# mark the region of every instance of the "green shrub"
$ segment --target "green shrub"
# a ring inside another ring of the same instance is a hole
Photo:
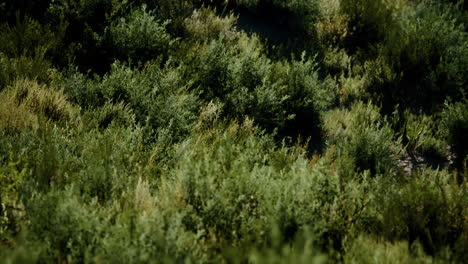
[[[3,41],[0,44],[0,66],[3,70],[0,79],[0,90],[6,85],[17,78],[24,78],[35,79],[46,82],[49,81],[48,76],[48,70],[52,67],[50,55],[56,54],[61,46],[61,43],[66,27],[63,23],[54,27],[52,27],[46,24],[42,24],[25,14],[16,13],[16,23],[7,24],[9,23],[0,24],[0,37]]]
[[[133,127],[126,128],[114,127],[109,127],[101,133],[95,131],[85,134],[79,138],[74,138],[78,143],[78,151],[72,141],[65,146],[65,151],[64,155],[69,155],[68,152],[74,151],[69,158],[69,160],[64,160],[64,165],[71,165],[71,170],[63,180],[66,183],[74,184],[78,189],[82,197],[87,198],[97,198],[99,202],[106,203],[119,198],[125,192],[135,187],[139,176],[144,176],[138,174],[140,166],[136,160],[144,163],[145,159],[139,160],[140,156],[144,149],[143,142],[143,132],[141,128],[134,129]]]
[[[244,42],[240,39],[240,45],[236,48],[230,48],[223,44],[223,37],[217,41],[211,41],[194,60],[193,68],[189,68],[193,73],[195,81],[192,86],[197,89],[205,101],[220,100],[224,105],[223,113],[235,118],[250,117],[261,126],[269,131],[276,129],[284,136],[290,136],[297,137],[301,134],[305,139],[313,135],[317,135],[320,127],[320,120],[319,116],[321,112],[328,109],[334,102],[335,96],[334,85],[328,80],[320,83],[318,75],[318,67],[313,60],[306,59],[305,55],[299,60],[295,60],[291,63],[283,62],[274,63],[261,54],[262,50],[254,40]]]
[[[1,128],[7,130],[19,132],[24,128],[37,128],[37,118],[43,117],[47,120],[61,124],[80,125],[80,118],[78,109],[68,102],[64,94],[60,91],[56,91],[43,85],[38,84],[37,82],[24,79],[19,79],[13,83],[13,85],[0,94],[5,103],[1,106],[0,115],[2,117]]]
[[[403,120],[399,120],[405,122],[402,129],[403,138],[402,140],[406,142],[406,150],[411,153],[414,154],[418,153],[424,156],[430,157],[442,160],[446,159],[446,145],[444,140],[440,139],[437,133],[437,130],[434,119],[429,116],[423,114],[417,115],[413,114],[408,110],[406,110],[403,115]]]
[[[123,203],[123,209],[116,206],[98,208],[99,204],[94,200],[86,202],[78,196],[72,186],[62,191],[54,190],[44,195],[37,195],[29,209],[30,230],[27,238],[30,242],[26,246],[32,245],[40,251],[35,254],[38,260],[47,262],[60,261],[91,263],[97,262],[108,263],[176,263],[187,260],[200,260],[201,255],[197,255],[197,249],[194,243],[196,239],[195,235],[183,231],[182,223],[183,215],[168,215],[157,212],[149,214],[143,214],[129,207],[130,203]],[[41,241],[41,248],[34,244]]]
[[[35,131],[38,127],[38,116],[30,112],[26,107],[22,105],[18,106],[15,102],[10,96],[5,95],[5,91],[0,95],[0,99],[4,102],[0,105],[0,130],[9,134],[13,134],[18,133],[25,130],[30,130]]]
[[[113,65],[112,71],[104,77],[102,81],[99,85],[104,98],[116,102],[125,102],[134,112],[136,117],[136,121],[148,128],[149,136],[156,136],[158,129],[164,129],[168,131],[172,140],[179,140],[190,131],[196,119],[199,108],[196,95],[187,91],[187,85],[182,78],[181,73],[183,69],[179,68],[173,68],[169,65],[161,70],[157,62],[147,65],[142,71],[133,70],[129,67],[117,63]]]
[[[103,97],[103,92],[100,88],[97,81],[91,79],[86,75],[78,71],[77,67],[70,66],[70,68],[66,69],[63,74],[63,79],[60,85],[71,102],[80,106],[84,110],[90,110],[104,105],[107,98]]]
[[[344,40],[348,34],[349,29],[347,28],[348,24],[348,19],[345,15],[340,12],[341,0],[318,0],[319,20],[316,24],[317,35],[320,42],[322,46],[326,48],[330,46],[338,46],[338,48],[342,48],[345,46],[342,44]]]
[[[58,122],[66,122],[75,123],[79,122],[79,117],[76,108],[68,102],[66,96],[60,91],[56,91],[51,88],[41,85],[36,82],[23,79],[15,82],[10,90],[11,92],[12,100],[19,105],[23,105],[32,112],[37,114],[42,113],[47,119]]]
[[[344,40],[344,47],[348,49],[351,53],[362,50],[366,53],[368,49],[372,50],[373,46],[384,40],[386,36],[386,32],[393,27],[392,6],[384,1],[379,0],[375,1],[369,0],[361,0],[357,1],[349,0],[340,0],[340,13],[346,17],[348,31]]]
[[[29,245],[24,245],[18,246],[14,248],[2,248],[2,251],[0,253],[0,259],[6,263],[23,264],[31,264],[39,262],[39,255],[43,247],[42,243],[37,242],[33,243],[29,242],[30,243],[24,243]]]
[[[4,54],[0,52],[0,69],[2,70],[0,74],[0,91],[13,83],[17,79],[22,79],[24,78],[32,80],[36,80],[40,82],[48,83],[51,81],[49,75],[52,64],[48,60],[44,58],[44,54],[42,51],[33,57],[20,56],[15,58],[9,58]]]
[[[441,122],[440,131],[441,135],[445,138],[450,145],[453,152],[456,156],[456,166],[461,170],[466,170],[467,166],[468,150],[468,143],[466,137],[468,130],[468,104],[466,100],[463,102],[454,103],[450,104],[446,103],[444,110],[442,112],[442,118]]]
[[[22,183],[28,172],[27,168],[20,168],[20,161],[14,161],[11,153],[4,167],[0,167],[0,192],[2,195],[0,198],[0,243],[12,243],[20,228],[20,222],[24,215],[24,210],[23,205],[20,201],[20,191]],[[0,156],[0,161],[3,161],[4,157]]]
[[[414,172],[411,179],[406,183],[386,187],[382,186],[379,195],[382,205],[383,232],[390,240],[406,239],[410,246],[416,241],[420,242],[425,252],[433,256],[442,254],[447,247],[454,252],[458,251],[460,245],[466,245],[466,225],[463,221],[466,217],[466,189],[457,183],[453,176],[444,171],[434,171],[428,169]],[[466,253],[459,252],[451,256],[455,258],[462,258]]]
[[[60,36],[62,29],[55,32],[50,29],[47,25],[41,25],[40,23],[26,15],[21,19],[18,13],[15,26],[10,26],[6,23],[0,25],[0,37],[3,41],[0,44],[0,51],[9,57],[17,57],[24,56],[33,57],[41,53],[45,53],[58,47],[62,37]]]
[[[431,258],[427,256],[422,252],[410,252],[409,247],[406,242],[400,241],[390,242],[366,236],[361,236],[353,241],[350,247],[344,257],[344,263],[363,263],[367,264],[374,263],[384,263],[388,264],[397,262],[400,263],[431,263]]]
[[[277,246],[274,241],[272,246],[259,249],[249,253],[246,257],[250,263],[254,263],[258,264],[263,263],[293,263],[297,264],[302,263],[310,263],[314,264],[330,262],[329,258],[318,249],[313,246],[313,242],[311,238],[314,235],[311,235],[309,230],[303,230],[290,244],[281,244],[280,239]],[[233,251],[238,253],[232,257],[233,261],[238,263],[240,261],[238,256],[245,253]]]
[[[241,33],[236,31],[235,26],[237,22],[237,17],[232,14],[228,16],[224,17],[220,17],[216,15],[215,11],[211,9],[204,7],[199,9],[195,10],[191,16],[185,19],[184,24],[185,29],[189,35],[189,37],[195,41],[203,40],[204,41],[216,39],[222,34],[228,41],[233,41],[241,35]]]
[[[420,108],[437,111],[447,97],[458,98],[463,94],[463,88],[466,84],[468,56],[467,35],[464,29],[457,22],[458,18],[451,5],[438,4],[432,1],[423,1],[414,8],[404,8],[395,13],[398,23],[398,27],[388,31],[388,35],[380,53],[397,77],[393,85],[388,86],[384,92],[388,105],[397,103],[416,109]]]
[[[132,111],[129,107],[122,103],[114,104],[111,102],[106,102],[105,105],[96,109],[91,112],[86,113],[85,119],[89,120],[87,124],[91,127],[102,128],[106,128],[110,126],[121,127],[127,127],[135,124],[135,116]]]
[[[261,240],[263,238],[254,236],[258,229],[265,225],[265,219],[261,218],[263,208],[259,205],[263,199],[259,189],[261,183],[255,175],[262,176],[258,172],[263,169],[256,167],[264,162],[265,155],[272,144],[271,138],[267,137],[260,139],[255,138],[255,130],[247,123],[242,126],[234,124],[227,128],[225,132],[215,130],[210,133],[203,133],[198,143],[186,144],[177,152],[181,152],[176,168],[172,173],[163,179],[162,186],[161,199],[168,199],[163,206],[180,208],[188,213],[186,221],[186,229],[204,234],[207,243],[215,243],[212,247],[224,246],[235,243]]]
[[[466,157],[466,66],[466,12],[449,1],[290,0],[214,1],[142,1],[86,0],[62,1],[8,1],[0,4],[1,19],[0,31],[0,99],[0,263],[318,263],[463,262],[466,257],[467,240]],[[286,38],[292,42],[273,46],[237,28],[236,11],[240,16],[248,14],[272,27],[290,28]],[[439,156],[441,162],[433,164],[432,155]],[[434,169],[455,160],[455,165]],[[401,171],[402,162],[412,170]]]
[[[206,130],[199,137],[181,145],[180,153],[173,171],[162,179],[159,197],[164,203],[163,208],[176,208],[187,213],[186,228],[203,236],[202,245],[212,249],[218,248],[234,247],[246,250],[258,248],[260,253],[266,247],[278,247],[277,250],[304,235],[310,246],[326,251],[341,250],[346,237],[355,235],[354,233],[372,222],[375,213],[366,207],[371,197],[366,194],[372,189],[371,183],[360,185],[357,181],[347,184],[327,169],[323,161],[315,166],[309,166],[303,156],[305,150],[294,151],[285,147],[275,148],[272,136],[258,134],[258,128],[251,128],[251,120],[241,125],[233,124],[221,130],[218,125]]]
[[[183,23],[186,18],[191,14],[195,6],[200,6],[202,1],[203,0],[182,0],[178,1],[164,0],[150,0],[148,1],[144,1],[150,8],[154,8],[163,19],[168,19],[172,21],[171,27],[173,32],[178,32],[182,31]]]
[[[28,215],[31,222],[29,226],[31,234],[31,238],[37,241],[41,240],[45,246],[45,250],[39,255],[42,261],[64,260],[84,262],[88,262],[93,253],[100,232],[99,227],[101,227],[99,216],[100,212],[94,207],[95,203],[90,206],[85,206],[79,198],[73,195],[73,190],[69,189],[63,192],[57,191],[53,191],[45,195],[39,195],[28,207]]]
[[[91,126],[99,125],[109,112],[101,112],[104,110],[113,112],[118,111],[128,125],[132,114],[134,115],[135,123],[145,127],[147,134],[148,142],[153,142],[164,129],[170,140],[179,141],[190,132],[198,115],[199,105],[196,95],[188,91],[186,82],[182,77],[183,67],[172,67],[169,63],[161,69],[158,60],[147,64],[143,69],[136,69],[121,63],[117,62],[112,65],[111,71],[101,78],[90,79],[81,73],[77,73],[72,70],[64,80],[65,91],[69,94],[71,101],[79,104],[90,112],[87,116],[95,120],[90,120]],[[110,107],[109,102],[115,105],[125,105],[126,109],[118,110],[114,107]]]
[[[385,174],[393,170],[398,153],[401,148],[398,141],[394,140],[394,134],[389,124],[383,119],[379,113],[379,109],[371,104],[357,103],[352,107],[350,111],[342,110],[335,110],[326,116],[324,125],[327,135],[327,144],[330,146],[336,146],[338,159],[340,159],[343,166],[341,173],[348,174],[356,170],[360,171],[369,170],[372,175]]]
[[[400,1],[393,1],[391,2],[379,0],[375,1],[369,0],[360,0],[356,1],[348,0],[334,0],[332,1],[319,1],[318,7],[321,15],[321,19],[317,24],[318,35],[323,45],[327,48],[331,45],[346,49],[351,54],[355,55],[357,59],[362,61],[370,57],[372,58],[376,56],[376,46],[386,39],[386,35],[388,30],[392,29],[394,23],[393,12],[394,6]]]
[[[354,1],[343,0],[339,1],[327,1],[320,4],[321,13],[324,19],[317,24],[318,35],[324,49],[330,49],[334,47],[343,48],[353,56],[354,65],[352,70],[356,74],[366,78],[366,84],[364,88],[374,99],[378,98],[379,102],[387,114],[391,112],[396,104],[411,109],[415,112],[422,110],[432,113],[439,110],[441,105],[447,97],[460,98],[463,94],[462,87],[466,86],[466,65],[467,61],[466,34],[461,23],[461,15],[456,6],[429,0],[416,3],[409,3],[402,1],[385,2],[381,1]],[[346,68],[341,71],[347,73]]]
[[[319,69],[314,60],[307,59],[303,53],[301,60],[294,61],[286,67],[285,76],[278,80],[282,86],[281,96],[285,98],[282,108],[291,119],[287,121],[284,127],[286,134],[296,136],[313,137],[312,140],[321,141],[322,120],[321,115],[328,110],[334,105],[336,97],[336,87],[332,80],[328,78],[321,80],[319,78]]]
[[[166,31],[166,27],[169,22],[160,22],[154,14],[155,12],[147,11],[145,6],[142,7],[135,10],[125,18],[121,18],[116,22],[112,23],[106,30],[110,40],[111,46],[115,49],[116,57],[124,60],[128,58],[135,62],[150,60],[159,56],[167,57],[174,42],[171,37]]]

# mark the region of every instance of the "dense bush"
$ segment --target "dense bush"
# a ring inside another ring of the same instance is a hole
[[[66,1],[4,1],[0,5],[0,202],[0,263],[395,263],[463,263],[467,258],[467,128],[466,75],[467,62],[466,6],[461,1],[423,0],[374,1],[366,0],[261,0],[239,1],[210,0]]]
[[[363,91],[371,92],[371,97],[378,98],[387,114],[393,111],[394,105],[399,104],[412,109],[416,112],[422,110],[433,113],[440,110],[442,104],[447,97],[458,98],[464,96],[463,88],[466,84],[466,51],[466,31],[461,23],[462,16],[457,6],[429,0],[412,3],[405,1],[395,1],[390,3],[383,1],[351,1],[341,0],[321,4],[321,12],[324,19],[317,24],[319,38],[326,49],[338,46],[354,57],[355,66],[353,72],[367,79],[368,84],[363,87]]]
[[[456,156],[456,165],[461,169],[466,169],[467,165],[468,149],[467,141],[465,136],[468,132],[468,117],[467,119],[468,105],[466,101],[453,104],[446,104],[445,108],[442,112],[442,125],[440,129],[442,135],[446,138],[448,143],[452,146],[452,150]]]
[[[413,10],[403,9],[397,13],[399,23],[395,30],[389,30],[389,34],[381,52],[393,71],[397,76],[396,83],[390,86],[391,91],[383,91],[389,95],[389,100],[405,105],[433,110],[438,110],[437,106],[443,103],[446,97],[459,98],[465,93],[461,90],[466,86],[467,67],[466,63],[468,58],[467,35],[462,26],[458,24],[458,18],[453,6],[446,6],[428,1],[423,1]]]
[[[68,102],[65,95],[61,91],[57,91],[39,84],[37,82],[24,79],[19,79],[4,91],[0,93],[3,103],[0,112],[2,119],[0,126],[4,131],[17,132],[21,132],[23,129],[37,127],[37,118],[44,118],[48,121],[51,121],[63,124],[75,125],[79,125],[80,121],[78,113],[78,109]]]
[[[281,135],[297,137],[302,136],[306,139],[311,136],[316,136],[320,134],[321,123],[320,114],[328,109],[335,101],[335,85],[330,79],[320,82],[317,64],[311,59],[307,59],[304,54],[300,60],[294,60],[290,63],[282,62],[274,62],[261,54],[262,48],[260,44],[254,40],[246,40],[245,36],[241,36],[237,47],[227,47],[222,37],[218,40],[208,43],[194,60],[193,74],[195,82],[193,85],[205,100],[219,99],[223,104],[223,113],[236,118],[248,116],[264,128],[270,131],[277,129]]]
[[[466,253],[459,252],[467,244],[466,233],[466,225],[463,220],[467,213],[464,204],[466,201],[466,190],[455,181],[452,176],[448,175],[445,171],[437,172],[426,170],[423,171],[415,173],[410,181],[402,186],[396,184],[380,194],[384,200],[383,223],[384,231],[389,238],[398,239],[402,238],[408,241],[410,245],[416,241],[420,242],[424,250],[430,255],[445,254],[446,247],[454,248],[454,251],[462,254],[455,258],[466,258]]]
[[[142,8],[134,11],[125,18],[122,18],[112,24],[107,30],[109,37],[110,45],[115,51],[115,57],[122,59],[126,59],[128,58],[135,62],[146,61],[162,56],[167,57],[170,51],[174,41],[172,40],[170,35],[166,33],[166,27],[168,22],[159,22],[152,12],[148,11],[143,6]]]
[[[350,111],[336,110],[327,115],[326,129],[327,133],[327,141],[329,145],[336,146],[338,159],[344,159],[340,162],[344,166],[342,173],[351,173],[355,170],[370,170],[372,175],[384,174],[392,170],[401,147],[398,140],[394,138],[394,134],[386,120],[381,117],[379,113],[379,109],[371,104],[358,103],[352,107]]]

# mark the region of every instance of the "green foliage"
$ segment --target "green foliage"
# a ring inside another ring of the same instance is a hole
[[[123,127],[127,127],[133,125],[135,122],[135,116],[132,111],[129,107],[122,103],[114,104],[111,102],[106,102],[105,105],[87,113],[87,117],[85,118],[89,120],[90,127],[102,128],[106,128],[110,126]]]
[[[373,46],[385,39],[385,35],[388,30],[391,29],[393,21],[392,14],[391,5],[381,0],[374,1],[370,0],[360,0],[356,1],[350,0],[340,0],[340,13],[345,17],[347,24],[348,31],[343,44],[345,48],[352,52],[360,51],[359,49],[365,50],[370,49],[372,50]]]
[[[457,184],[456,180],[444,171],[436,172],[429,170],[423,170],[412,175],[412,179],[401,186],[397,184],[379,194],[384,202],[383,219],[383,227],[387,237],[395,239],[407,239],[410,245],[415,241],[419,241],[426,252],[431,255],[436,255],[441,254],[445,247],[451,247],[458,251],[461,245],[466,245],[466,223],[462,220],[466,218],[466,189],[462,186]],[[457,256],[463,259],[466,253]]]
[[[106,98],[103,98],[102,92],[99,86],[94,81],[90,79],[84,74],[78,71],[77,67],[70,66],[70,68],[64,71],[62,83],[60,84],[63,88],[69,99],[73,103],[79,105],[82,109],[86,110],[98,107],[104,105],[106,101]]]
[[[221,35],[225,37],[228,40],[232,41],[241,36],[241,34],[235,30],[235,25],[237,22],[237,18],[232,14],[226,17],[218,17],[213,9],[205,8],[201,8],[196,10],[195,10],[191,16],[185,19],[184,23],[184,27],[190,38],[191,38],[195,41],[204,40],[210,40],[217,39]]]
[[[78,126],[80,123],[80,118],[78,113],[78,109],[68,102],[64,94],[60,91],[56,91],[43,85],[38,84],[37,82],[24,79],[19,79],[10,87],[1,93],[0,97],[4,103],[0,109],[0,115],[2,118],[0,129],[11,132],[19,132],[25,128],[37,128],[38,123],[38,118],[45,118],[46,121],[50,121],[65,125],[68,124]]]
[[[336,46],[344,49],[351,54],[355,55],[356,59],[363,60],[376,55],[376,46],[381,42],[385,40],[388,33],[394,26],[393,10],[402,1],[385,1],[379,0],[375,1],[367,0],[360,0],[356,1],[346,0],[333,0],[331,1],[319,1],[318,7],[320,12],[321,18],[317,25],[318,35],[323,45],[327,48],[330,46]]]
[[[197,97],[188,91],[186,85],[181,78],[181,73],[182,69],[168,67],[161,70],[156,62],[147,66],[142,72],[132,71],[130,67],[118,64],[114,64],[111,72],[103,78],[100,88],[103,98],[117,102],[125,102],[133,110],[139,123],[154,131],[149,133],[157,133],[156,129],[164,129],[169,131],[173,140],[179,140],[185,135],[190,132],[191,127],[196,118],[198,108]]]
[[[82,262],[86,260],[86,255],[92,253],[93,244],[93,238],[100,231],[98,230],[99,224],[98,211],[85,206],[77,198],[72,196],[73,190],[68,190],[64,192],[53,191],[46,195],[42,195],[35,199],[35,203],[30,206],[31,218],[32,224],[30,225],[32,236],[40,237],[45,245],[46,251],[39,255],[42,261],[51,261],[54,259],[68,259]],[[50,206],[53,202],[55,206]],[[76,251],[79,248],[83,250]]]
[[[92,112],[89,116],[94,118],[97,126],[106,126],[106,123],[113,122],[108,118],[116,118],[127,124],[131,124],[134,115],[135,122],[146,127],[150,142],[163,131],[168,131],[168,140],[179,140],[189,133],[196,119],[199,108],[196,95],[187,91],[187,85],[181,78],[183,68],[173,68],[168,64],[164,69],[159,68],[159,62],[155,61],[146,65],[142,70],[134,70],[130,67],[118,62],[114,63],[110,72],[102,78],[89,79],[84,75],[72,70],[64,80],[65,90],[70,96],[71,101],[79,104],[83,108]],[[110,102],[122,105],[119,107],[111,106]]]
[[[196,81],[193,85],[199,90],[203,99],[208,100],[216,98],[222,101],[224,107],[223,112],[235,118],[246,116],[253,118],[259,125],[271,131],[276,128],[281,134],[296,137],[300,135],[307,137],[314,135],[320,128],[320,113],[328,109],[334,101],[334,85],[328,80],[324,82],[319,81],[317,67],[313,60],[309,60],[302,56],[301,60],[290,63],[279,62],[275,63],[261,55],[262,50],[254,40],[246,42],[243,38],[239,39],[240,48],[227,48],[223,43],[223,37],[217,41],[211,41],[194,60],[194,77]]]
[[[26,167],[18,171],[17,166],[21,163],[18,161],[14,161],[11,154],[7,161],[7,167],[2,168],[0,172],[0,192],[2,195],[0,198],[0,232],[1,242],[11,242],[19,228],[17,225],[17,219],[21,218],[22,204],[18,202],[19,200],[19,192],[24,178],[27,173]],[[1,159],[7,158],[0,156]]]
[[[401,147],[398,140],[394,140],[394,134],[389,124],[380,116],[378,108],[371,104],[358,103],[352,107],[350,111],[340,110],[336,110],[327,115],[325,125],[327,133],[327,140],[328,144],[337,148],[336,153],[338,159],[344,159],[340,162],[342,167],[342,173],[352,175],[352,171],[356,170],[370,170],[371,174],[384,174],[390,172],[396,159],[398,153]]]
[[[135,62],[142,61],[146,61],[159,56],[167,56],[174,42],[166,31],[166,27],[169,21],[161,22],[155,17],[154,12],[147,11],[145,5],[143,7],[135,10],[125,18],[122,18],[110,25],[106,30],[110,40],[110,45],[115,51],[117,59],[126,59],[128,58]]]
[[[15,26],[9,26],[6,22],[0,26],[0,36],[3,40],[0,45],[0,51],[10,57],[18,57],[22,55],[27,56],[33,56],[58,47],[61,39],[60,35],[64,29],[60,28],[57,32],[53,32],[48,26],[44,26],[35,20],[25,15],[22,20],[18,14]]]
[[[113,0],[33,1],[5,1],[0,4],[0,156],[0,263],[395,263],[463,263],[468,257],[466,165],[467,158],[466,47],[466,8],[461,2],[428,0],[409,1],[329,0],[182,1],[154,0],[122,1]],[[285,29],[285,42],[269,43],[261,33],[263,27],[278,30]]]
[[[24,78],[33,80],[35,79],[41,82],[50,82],[49,74],[51,67],[51,63],[44,58],[45,54],[42,52],[35,55],[35,57],[30,57],[22,56],[14,58],[9,58],[4,54],[0,52],[0,67],[1,71],[0,76],[0,91],[9,85],[11,85],[16,79],[20,79]]]
[[[369,92],[374,99],[378,98],[387,114],[391,112],[396,103],[412,109],[416,112],[422,110],[433,113],[439,110],[446,97],[459,98],[463,96],[463,89],[466,85],[466,63],[467,59],[466,32],[461,24],[462,16],[457,6],[429,0],[416,3],[409,3],[405,1],[353,1],[341,0],[321,2],[320,7],[321,12],[324,19],[317,25],[319,38],[326,49],[337,46],[346,50],[358,62],[354,66],[353,72],[365,78],[368,83],[363,90]]]
[[[452,150],[456,156],[456,160],[458,168],[466,170],[467,164],[466,165],[468,154],[468,145],[466,135],[468,132],[468,105],[466,101],[453,104],[446,104],[445,108],[442,112],[442,124],[440,128],[441,134],[446,138],[448,143],[452,146]]]
[[[382,49],[382,54],[392,69],[397,75],[396,85],[391,85],[391,100],[409,105],[419,105],[434,110],[434,106],[443,103],[446,97],[458,98],[464,94],[462,90],[466,85],[468,53],[467,34],[457,22],[457,17],[453,7],[434,3],[430,1],[423,1],[414,9],[405,8],[396,13],[399,22],[397,28],[389,31],[387,39]]]
[[[446,155],[446,143],[439,135],[436,123],[431,116],[423,115],[424,114],[418,115],[412,114],[409,110],[405,110],[401,119],[397,117],[395,119],[399,121],[403,121],[404,123],[402,130],[403,141],[406,143],[406,149],[409,153],[422,155],[434,158],[445,159]]]
[[[395,242],[391,243],[386,241],[381,241],[377,239],[365,236],[362,236],[355,240],[349,249],[349,252],[344,257],[344,262],[349,263],[392,263],[396,262],[401,263],[430,263],[431,259],[424,255],[424,253],[415,250],[415,252],[410,252],[407,243],[403,242]]]
[[[16,23],[12,25],[5,23],[0,24],[0,38],[2,41],[0,44],[0,67],[2,70],[0,77],[0,90],[13,81],[18,78],[23,78],[36,79],[43,82],[49,81],[48,75],[48,71],[52,66],[48,55],[54,54],[61,45],[61,41],[66,28],[65,24],[60,24],[54,29],[48,25],[44,25],[26,15],[21,16],[17,12],[16,19]]]
[[[198,0],[181,0],[177,1],[165,0],[150,0],[148,1],[141,1],[147,3],[150,7],[154,8],[166,19],[170,19],[174,21],[178,24],[180,22],[189,15],[190,15],[195,5],[197,5],[202,1]]]

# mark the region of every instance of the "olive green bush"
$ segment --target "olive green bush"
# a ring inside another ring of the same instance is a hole
[[[218,17],[213,9],[206,8],[199,8],[201,9],[194,10],[191,16],[185,19],[184,23],[184,27],[189,37],[195,41],[206,40],[210,40],[217,39],[221,34],[228,40],[232,41],[240,37],[241,33],[235,30],[235,24],[237,23],[237,19],[232,13],[226,17]]]
[[[54,32],[47,26],[42,25],[37,21],[27,16],[21,19],[18,14],[15,26],[11,26],[5,22],[0,28],[0,35],[4,40],[0,45],[0,50],[9,57],[25,55],[26,56],[31,56],[44,50],[56,49],[60,42],[60,34],[63,32]]]
[[[468,112],[467,104],[466,99],[464,102],[460,102],[453,104],[446,104],[444,109],[442,112],[442,121],[441,119],[442,126],[440,127],[441,133],[446,139],[448,143],[452,146],[453,151],[456,156],[456,165],[460,168],[466,170],[467,154],[467,143],[465,135],[468,131],[468,122],[466,113]]]
[[[151,11],[147,11],[145,7],[141,7],[143,8],[132,11],[127,17],[121,18],[105,29],[109,37],[110,46],[114,49],[116,58],[121,59],[130,59],[135,62],[146,61],[159,56],[163,56],[167,57],[175,41],[171,39],[171,36],[166,32],[166,28],[168,21],[164,22],[160,22]]]
[[[325,126],[328,144],[336,147],[336,154],[338,159],[343,158],[343,173],[351,173],[355,170],[370,170],[372,175],[389,173],[394,167],[393,165],[396,160],[401,149],[401,146],[398,138],[394,138],[394,134],[388,122],[379,115],[379,109],[370,103],[368,104],[358,103],[351,108],[350,111],[340,110],[335,110],[327,115]]]
[[[304,54],[300,60],[295,60],[290,63],[280,62],[274,62],[261,55],[262,50],[260,44],[254,40],[245,42],[244,38],[239,39],[240,45],[235,48],[229,48],[223,43],[224,39],[222,38],[216,41],[212,41],[205,46],[201,54],[195,59],[194,74],[195,82],[192,86],[199,90],[202,98],[216,98],[222,101],[224,108],[223,112],[235,117],[249,116],[261,126],[271,131],[275,128],[283,135],[298,137],[300,134],[306,138],[317,134],[321,127],[320,113],[328,109],[335,101],[335,86],[331,79],[320,83],[318,73],[318,65],[311,59],[307,59]]]
[[[431,261],[419,248],[418,243],[414,247],[414,251],[410,253],[407,243],[403,242],[392,242],[383,241],[367,236],[363,236],[355,240],[350,248],[349,253],[346,254],[344,258],[344,262],[349,263],[392,263],[396,262],[403,263],[428,263]]]
[[[51,82],[49,73],[52,68],[50,61],[44,58],[44,53],[37,54],[35,57],[30,57],[22,56],[14,58],[9,58],[2,53],[0,53],[0,65],[2,72],[0,75],[0,90],[2,90],[6,87],[12,84],[16,79],[20,79],[24,78],[34,80],[45,83]]]
[[[389,30],[389,35],[385,44],[382,48],[382,54],[391,68],[397,75],[396,84],[389,87],[392,91],[383,92],[389,94],[390,101],[411,106],[417,106],[432,110],[441,109],[436,107],[441,105],[447,97],[458,98],[463,95],[462,87],[467,86],[463,76],[466,76],[467,38],[466,32],[458,22],[458,18],[450,5],[437,4],[432,1],[423,1],[414,9],[405,8],[397,13],[399,24],[395,31]]]
[[[447,97],[458,98],[463,95],[464,80],[466,65],[466,31],[461,23],[462,16],[457,5],[428,0],[411,3],[407,1],[338,1],[322,2],[319,6],[323,20],[317,23],[318,35],[323,47],[327,50],[331,47],[337,46],[355,57],[354,73],[366,78],[369,83],[364,88],[374,99],[378,98],[387,114],[391,112],[396,104],[411,108],[416,112],[422,110],[433,113],[440,110],[443,103]]]
[[[60,28],[55,33],[49,26],[40,24],[39,22],[26,15],[22,17],[17,13],[16,22],[13,26],[5,22],[0,25],[0,38],[3,40],[0,45],[0,67],[2,70],[0,77],[0,90],[9,85],[16,79],[23,78],[36,79],[42,82],[46,82],[50,81],[48,77],[48,71],[52,66],[50,61],[47,56],[54,52],[59,48],[64,29]]]
[[[399,239],[403,238],[408,241],[410,245],[416,241],[420,242],[425,252],[431,255],[444,254],[444,250],[448,247],[454,248],[455,252],[459,251],[467,243],[466,238],[466,224],[463,219],[466,217],[466,209],[464,205],[466,198],[466,191],[463,186],[459,185],[453,177],[444,171],[436,172],[429,170],[423,170],[415,173],[408,183],[404,183],[402,187],[397,184],[380,194],[385,204],[382,218],[384,222],[383,226],[387,236],[395,239]],[[466,253],[457,256],[463,258]]]
[[[0,5],[0,220],[0,263],[436,263],[463,263],[468,257],[466,153],[467,116],[466,91],[466,9],[462,2],[433,0],[357,1],[343,0],[167,1],[142,0],[4,1]],[[288,29],[284,42],[273,42],[261,34],[261,27]]]
[[[396,118],[396,120],[405,122],[404,123],[401,134],[402,136],[402,141],[405,146],[406,151],[412,155],[420,155],[431,159],[436,162],[440,163],[446,161],[447,151],[447,143],[441,135],[440,130],[436,125],[436,121],[430,116],[422,114],[419,115],[413,114],[407,109],[403,114],[403,118]]]
[[[80,125],[80,119],[77,108],[69,102],[63,92],[54,90],[51,88],[41,85],[36,82],[25,79],[19,79],[1,93],[0,93],[3,103],[0,112],[2,119],[0,127],[3,131],[20,132],[26,128],[37,128],[37,119],[42,117],[49,121],[55,122],[64,125],[68,124],[78,126]]]
[[[130,108],[122,102],[115,104],[110,101],[108,101],[101,107],[95,109],[86,113],[86,119],[89,120],[89,126],[92,127],[104,129],[110,126],[125,127],[131,126],[135,124],[135,116]]]

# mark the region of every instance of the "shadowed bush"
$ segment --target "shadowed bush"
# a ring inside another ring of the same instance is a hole
[[[370,170],[371,175],[386,174],[394,170],[397,155],[401,148],[398,139],[394,139],[394,134],[386,120],[382,120],[379,109],[371,104],[357,103],[348,111],[344,110],[335,110],[327,115],[325,119],[325,127],[327,135],[327,143],[331,146],[336,146],[336,154],[339,161],[344,167],[340,169],[343,174],[353,175],[352,171],[358,170],[359,171]]]
[[[468,151],[468,143],[466,137],[467,132],[468,134],[468,104],[466,100],[464,102],[460,102],[452,104],[446,104],[444,109],[442,112],[442,125],[440,129],[442,136],[446,138],[447,142],[452,146],[453,151],[456,156],[456,165],[458,169],[466,171],[467,167]]]
[[[238,118],[249,116],[262,127],[270,131],[277,129],[281,136],[291,136],[296,139],[301,136],[305,139],[311,136],[319,136],[321,124],[320,113],[326,110],[335,102],[335,87],[331,80],[319,81],[318,68],[315,62],[303,56],[300,60],[295,60],[291,63],[281,62],[274,62],[261,55],[262,49],[255,40],[238,39],[239,45],[235,48],[228,47],[223,43],[224,39],[220,39],[203,46],[202,53],[193,58],[193,65],[190,73],[195,81],[192,86],[200,93],[203,100],[219,99],[224,105],[223,113],[228,113],[230,117]]]
[[[110,27],[106,28],[106,32],[109,37],[110,45],[114,50],[116,58],[124,60],[128,58],[134,62],[147,61],[160,56],[167,57],[175,41],[171,39],[171,37],[166,31],[167,22],[161,22],[155,17],[154,12],[147,10],[143,7],[133,11],[126,17],[118,20],[110,25]]]

